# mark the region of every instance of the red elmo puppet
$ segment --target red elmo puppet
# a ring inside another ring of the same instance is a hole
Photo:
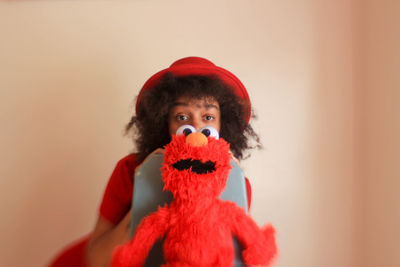
[[[200,266],[232,266],[234,258],[232,234],[238,238],[243,247],[242,257],[245,263],[251,265],[269,265],[277,252],[273,227],[269,225],[261,229],[256,224],[245,212],[242,208],[232,202],[219,199],[220,194],[224,190],[231,166],[230,161],[231,157],[228,143],[212,134],[215,129],[208,127],[198,132],[193,132],[192,127],[184,130],[182,135],[172,136],[172,140],[165,148],[165,155],[162,170],[162,178],[165,184],[164,190],[172,192],[174,199],[170,204],[160,208],[155,212],[150,214],[141,221],[131,241],[115,249],[112,261],[112,267],[125,267],[143,266],[149,251],[158,239],[165,237],[163,247],[164,257],[166,261],[165,267],[176,266]]]

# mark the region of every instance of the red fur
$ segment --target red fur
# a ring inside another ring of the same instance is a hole
[[[246,264],[257,265],[268,265],[277,252],[274,235],[275,231],[270,225],[261,230],[244,210],[232,202],[219,200],[218,197],[225,187],[230,168],[229,144],[222,139],[208,138],[208,146],[194,147],[185,143],[185,136],[173,136],[172,142],[166,146],[163,170],[164,189],[173,192],[174,199],[171,203],[144,218],[137,228],[134,236],[130,242],[117,248],[114,252],[112,263],[113,267],[131,267],[143,265],[149,251],[156,240],[165,236],[164,247],[164,255],[167,263],[163,266],[232,266],[234,257],[232,234],[237,236],[243,247],[243,259]],[[171,166],[179,160],[188,158],[200,160],[204,162],[209,160],[215,163],[215,171],[207,174],[197,174],[188,170],[177,170]]]

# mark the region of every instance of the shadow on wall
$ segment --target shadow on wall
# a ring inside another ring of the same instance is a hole
[[[8,240],[4,255],[5,266],[16,266],[18,262],[26,262],[21,257],[21,248],[30,248],[24,251],[24,259],[30,259],[35,262],[47,262],[64,246],[92,230],[102,190],[113,166],[104,164],[111,156],[115,162],[117,151],[110,151],[107,143],[115,132],[120,139],[123,125],[112,121],[112,110],[121,102],[114,90],[116,86],[109,75],[103,75],[111,71],[111,65],[96,65],[91,58],[81,59],[77,63],[69,65],[61,62],[54,66],[42,65],[36,70],[25,70],[29,74],[24,81],[16,81],[15,91],[10,94],[6,108],[12,121],[10,126],[4,132],[8,141],[3,149],[9,152],[5,161],[7,181],[7,190],[3,195],[13,209],[10,213],[7,224],[12,225],[12,230],[4,232],[2,240]],[[93,191],[99,192],[97,196]],[[84,69],[84,73],[79,70]]]

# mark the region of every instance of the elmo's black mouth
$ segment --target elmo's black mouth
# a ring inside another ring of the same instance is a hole
[[[188,170],[191,169],[191,171],[197,174],[203,174],[210,173],[214,171],[215,171],[215,163],[208,161],[204,163],[199,160],[188,159],[184,159],[178,161],[172,165],[172,167],[180,171],[184,170]]]

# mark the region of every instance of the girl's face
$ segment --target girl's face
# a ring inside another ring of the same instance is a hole
[[[201,99],[195,99],[187,97],[179,97],[172,108],[169,113],[169,132],[171,136],[174,135],[179,127],[186,124],[192,125],[194,127],[198,130],[206,126],[211,126],[220,132],[220,108],[218,103],[213,97],[209,97]]]

